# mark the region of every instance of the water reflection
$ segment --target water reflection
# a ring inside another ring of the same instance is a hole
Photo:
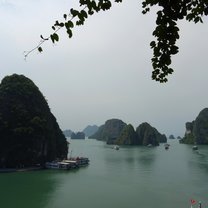
[[[203,173],[207,174],[208,172],[208,159],[207,148],[205,148],[201,146],[198,151],[192,151],[193,153],[191,159],[189,161],[189,165],[191,169],[192,167],[192,170],[196,172],[201,174]],[[204,172],[201,172],[202,171]]]
[[[200,147],[198,153],[193,151],[191,146],[179,144],[175,142],[171,143],[171,147],[167,152],[162,145],[156,148],[136,147],[122,147],[117,151],[98,141],[87,140],[85,141],[72,141],[70,147],[76,155],[82,154],[90,158],[90,165],[85,168],[81,168],[75,172],[71,171],[67,172],[63,171],[41,171],[26,173],[0,174],[0,186],[1,208],[66,208],[70,207],[81,208],[104,208],[109,207],[118,208],[135,208],[140,207],[149,208],[156,207],[163,208],[188,207],[190,198],[207,202],[208,187],[206,183],[208,172],[208,147]]]
[[[53,192],[59,185],[59,181],[54,178],[54,174],[50,171],[33,171],[35,172],[8,173],[4,173],[0,175],[0,183],[1,187],[0,191],[1,201],[1,207],[8,208],[24,208],[28,207],[33,208],[41,208],[45,207],[50,199],[50,197]]]
[[[153,166],[151,165],[155,162],[157,154],[156,156],[155,151],[156,151],[155,148],[150,148],[144,147],[144,150],[141,152],[139,153],[143,153],[139,156],[138,161],[141,165],[145,167],[149,166]]]

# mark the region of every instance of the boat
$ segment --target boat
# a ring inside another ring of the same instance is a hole
[[[116,144],[113,148],[113,149],[118,150],[119,150],[119,146],[117,145]]]
[[[167,143],[165,144],[164,145],[165,149],[168,150],[170,146],[171,145]]]
[[[67,160],[75,163],[79,166],[77,167],[79,167],[88,165],[90,161],[87,157],[71,157]]]
[[[148,144],[147,147],[152,147],[153,145],[152,144]]]
[[[195,145],[191,148],[194,150],[198,150],[198,146]]]
[[[77,161],[73,160],[64,160],[62,161],[69,164],[69,168],[72,169],[80,168],[79,167],[79,165]]]
[[[50,162],[46,162],[45,167],[45,168],[50,169],[54,169],[65,170],[69,170],[70,169],[70,165],[68,163],[61,161],[54,161]]]

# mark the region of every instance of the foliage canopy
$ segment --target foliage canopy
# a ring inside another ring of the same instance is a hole
[[[13,75],[5,77],[0,84],[0,157],[0,167],[23,167],[32,166],[38,164],[43,164],[47,161],[53,160],[57,158],[64,158],[67,156],[68,150],[67,142],[54,116],[51,112],[47,102],[37,86],[28,78],[22,75],[13,74]]]
[[[142,13],[145,14],[150,11],[150,8],[154,6],[158,6],[156,21],[156,27],[153,33],[155,40],[151,41],[150,46],[153,51],[153,56],[151,60],[153,69],[152,72],[152,79],[161,82],[167,82],[168,75],[172,74],[174,70],[170,67],[171,63],[171,57],[178,53],[179,49],[175,42],[179,39],[179,28],[177,24],[178,20],[186,19],[188,21],[192,21],[196,23],[203,22],[202,17],[208,15],[208,0],[143,0],[142,5],[143,10]],[[52,27],[53,31],[49,36],[50,37],[44,38],[41,34],[41,40],[38,46],[31,50],[25,53],[26,58],[32,51],[37,50],[40,52],[43,52],[42,45],[45,41],[50,40],[54,43],[59,41],[59,37],[58,32],[61,28],[65,28],[69,38],[71,38],[73,34],[73,28],[76,26],[83,25],[88,17],[98,12],[108,10],[112,7],[112,3],[120,3],[124,0],[79,0],[80,6],[79,11],[71,8],[68,14],[63,14],[63,21],[56,21]]]

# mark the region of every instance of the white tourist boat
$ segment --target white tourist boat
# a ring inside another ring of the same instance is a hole
[[[191,148],[194,150],[198,150],[198,146],[196,145],[195,145]]]
[[[79,167],[88,165],[90,161],[87,157],[71,157],[67,160],[75,162],[78,166]]]
[[[118,150],[119,150],[120,147],[117,145],[116,144],[113,148],[113,149]]]
[[[51,162],[47,162],[46,161],[45,168],[50,169],[54,169],[69,170],[70,169],[70,165],[68,163],[61,161],[53,161]]]

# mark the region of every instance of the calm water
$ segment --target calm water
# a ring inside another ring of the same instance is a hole
[[[97,208],[156,208],[183,208],[190,207],[189,201],[191,198],[202,201],[203,207],[208,207],[208,186],[207,182],[208,176],[208,146],[200,146],[198,153],[192,151],[191,146],[180,144],[176,141],[170,141],[171,146],[169,150],[165,150],[163,145],[155,148],[139,147],[121,147],[119,151],[114,150],[108,145],[102,142],[91,140],[80,141],[72,140],[70,146],[73,156],[77,155],[89,157],[91,161],[89,166],[75,171],[54,171],[50,170],[20,173],[4,173],[0,174],[0,207],[3,208]]]

